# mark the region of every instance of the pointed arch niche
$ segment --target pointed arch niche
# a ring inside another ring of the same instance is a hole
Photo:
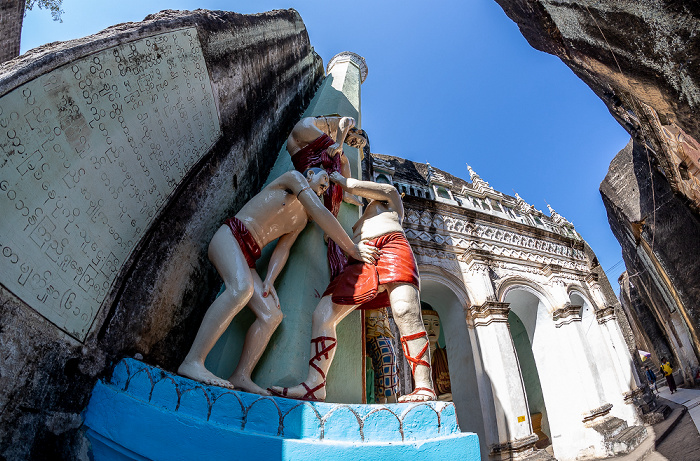
[[[485,429],[479,385],[477,377],[479,373],[483,373],[474,331],[468,328],[466,318],[466,309],[469,304],[467,295],[464,289],[464,284],[448,273],[434,266],[420,265],[421,285],[421,301],[430,305],[440,316],[441,329],[444,336],[449,366],[453,399],[456,409],[461,430],[465,432],[476,432],[481,440],[482,457],[488,456],[488,450],[485,443]]]
[[[545,392],[546,387],[542,377],[551,382],[549,371],[545,350],[550,348],[542,344],[540,332],[549,327],[553,328],[552,321],[544,302],[543,297],[539,292],[528,286],[513,286],[505,293],[504,302],[509,303],[510,310],[508,318],[508,323],[520,366],[520,370],[528,401],[528,405],[534,430],[540,438],[537,446],[542,448],[552,443],[552,432],[550,426],[550,418]]]

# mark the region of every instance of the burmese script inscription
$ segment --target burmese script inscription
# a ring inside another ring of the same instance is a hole
[[[76,339],[84,340],[120,269],[185,174],[209,149],[220,135],[218,116],[207,70],[195,28],[160,34],[101,51],[56,69],[13,90],[0,98],[0,283],[46,318]]]

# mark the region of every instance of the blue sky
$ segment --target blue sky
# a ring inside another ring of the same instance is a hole
[[[545,200],[570,221],[593,248],[617,293],[617,278],[624,269],[619,245],[612,235],[598,189],[612,158],[629,141],[629,135],[617,124],[597,96],[557,58],[532,49],[494,0],[414,2],[384,1],[326,2],[294,0],[219,1],[215,0],[163,0],[106,2],[91,0],[63,0],[63,23],[53,22],[49,12],[40,10],[29,11],[23,24],[21,52],[46,43],[82,37],[118,23],[142,20],[146,15],[165,9],[193,10],[198,8],[252,13],[293,7],[302,15],[314,48],[326,63],[335,54],[348,49],[365,57],[370,71],[362,89],[362,125],[370,135],[372,151],[430,163],[457,176],[468,178],[466,162],[496,189],[511,195],[515,192],[547,213]]]

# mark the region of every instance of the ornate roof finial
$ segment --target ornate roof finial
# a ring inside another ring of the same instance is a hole
[[[480,179],[480,176],[473,170],[471,166],[468,163],[466,164],[469,172],[470,178],[471,181],[474,182],[475,178]]]
[[[485,181],[473,170],[469,164],[466,164],[470,175],[470,179],[474,188],[483,192],[484,191],[489,190],[493,191],[489,183]]]
[[[558,224],[571,224],[568,220],[558,213],[545,201],[549,210],[552,221]]]
[[[515,192],[516,204],[517,209],[518,209],[522,212],[526,213],[530,213],[534,211],[534,206],[529,204],[523,200],[517,192]]]

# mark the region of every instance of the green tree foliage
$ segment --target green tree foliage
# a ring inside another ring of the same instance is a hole
[[[25,16],[27,11],[32,10],[35,6],[41,9],[45,9],[50,10],[53,20],[56,21],[62,22],[61,15],[65,12],[61,9],[62,1],[64,0],[26,0],[25,11]]]

